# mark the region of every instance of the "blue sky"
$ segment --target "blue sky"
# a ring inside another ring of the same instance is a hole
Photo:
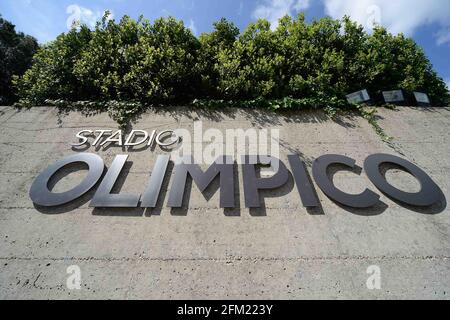
[[[67,31],[73,20],[81,20],[89,25],[94,25],[96,20],[100,18],[105,10],[110,10],[116,20],[126,14],[136,18],[141,14],[151,20],[163,16],[173,16],[184,21],[186,25],[191,28],[196,35],[211,30],[213,22],[224,16],[235,23],[241,30],[250,22],[260,18],[266,18],[276,26],[277,19],[286,14],[295,15],[301,11],[305,12],[308,20],[325,16],[339,18],[347,14],[370,30],[373,23],[383,24],[393,33],[402,32],[412,37],[423,47],[439,74],[450,84],[450,0],[284,0],[89,0],[0,0],[0,15],[16,24],[18,30],[34,36],[42,43],[53,40],[59,33]]]

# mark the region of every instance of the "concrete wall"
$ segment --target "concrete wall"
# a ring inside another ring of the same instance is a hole
[[[321,210],[308,211],[303,208],[292,180],[282,189],[266,193],[264,209],[250,211],[244,207],[241,173],[239,169],[240,191],[240,208],[225,211],[219,208],[218,194],[214,194],[208,202],[193,185],[189,203],[181,210],[166,208],[167,194],[155,210],[94,210],[88,207],[92,192],[73,204],[57,209],[36,208],[27,195],[33,179],[51,163],[75,152],[68,143],[75,141],[75,133],[82,129],[112,129],[118,127],[106,114],[86,115],[75,112],[62,113],[53,108],[36,108],[26,111],[19,111],[9,107],[0,107],[0,299],[32,298],[36,299],[83,298],[215,299],[238,298],[250,299],[355,298],[417,298],[448,299],[450,295],[450,213],[445,201],[426,209],[405,208],[382,195],[383,204],[369,210],[353,210],[339,206],[318,191],[322,206]],[[192,129],[194,121],[202,120],[204,128],[276,128],[280,130],[281,159],[287,162],[287,154],[299,153],[306,162],[311,173],[311,161],[322,154],[335,153],[350,156],[361,166],[368,155],[379,152],[394,154],[408,159],[426,171],[442,189],[448,200],[450,184],[450,109],[401,107],[397,111],[381,110],[379,123],[395,141],[390,145],[383,143],[365,120],[357,117],[342,117],[337,121],[328,120],[322,113],[276,114],[261,111],[229,110],[225,112],[190,110],[181,108],[144,114],[133,127],[144,130],[185,128]],[[163,153],[159,149],[130,152],[116,147],[100,150],[91,147],[82,151],[98,153],[109,167],[116,154],[130,154],[126,177],[121,179],[122,192],[143,193],[157,155]],[[377,192],[363,172],[360,176],[347,171],[339,171],[334,178],[337,186],[346,191],[358,193],[367,187]],[[396,185],[411,191],[419,188],[418,183],[406,173],[393,170],[387,175]],[[69,290],[66,285],[67,269],[71,264],[81,267],[82,290]],[[381,290],[367,290],[367,267],[378,265],[381,271]],[[73,173],[67,176],[70,171],[63,173],[54,191],[66,190],[82,179],[83,173]]]

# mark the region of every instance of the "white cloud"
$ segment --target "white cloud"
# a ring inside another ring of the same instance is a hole
[[[325,13],[334,18],[340,18],[345,15],[349,15],[354,20],[360,23],[368,29],[372,27],[374,22],[382,25],[388,28],[388,30],[394,33],[403,33],[409,36],[413,35],[417,28],[425,25],[434,24],[438,24],[439,30],[435,35],[436,42],[440,45],[450,42],[450,1],[448,0],[360,0],[356,1],[352,0],[323,0],[325,5]]]
[[[244,5],[243,1],[240,1],[239,5],[238,12],[237,11],[238,16],[241,16],[243,11]]]
[[[197,35],[197,29],[195,23],[193,19],[190,19],[189,26],[188,24],[188,29],[190,29],[194,35]]]
[[[278,20],[282,17],[286,15],[291,15],[302,10],[309,8],[310,2],[309,0],[265,0],[259,3],[253,12],[252,16],[256,19],[261,18],[267,19],[271,24],[272,30],[278,26]]]
[[[78,24],[83,23],[91,27],[94,27],[97,21],[101,20],[106,11],[93,11],[89,8],[83,7],[77,4],[72,4],[67,7],[66,12],[69,16],[66,21],[67,28],[70,29],[74,24]],[[113,19],[114,16],[111,10],[108,19]]]
[[[449,26],[445,28],[441,28],[436,34],[436,40],[438,45],[442,45],[448,43],[450,43],[450,26]]]
[[[294,1],[293,9],[296,11],[300,11],[309,8],[310,5],[309,0],[296,0],[298,1]]]

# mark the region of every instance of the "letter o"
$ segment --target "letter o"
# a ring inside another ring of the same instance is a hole
[[[394,199],[409,205],[424,207],[426,206],[430,206],[440,200],[443,193],[437,184],[420,168],[406,160],[393,155],[385,154],[375,154],[370,156],[365,160],[364,167],[366,173],[370,180],[381,192]],[[389,184],[384,176],[380,173],[380,166],[384,163],[389,163],[397,165],[415,177],[421,183],[421,191],[417,193],[410,193],[400,190]]]
[[[80,197],[92,189],[101,177],[104,170],[104,163],[101,157],[94,154],[85,153],[69,156],[56,162],[50,166],[34,180],[29,193],[31,200],[37,205],[47,207],[51,207],[66,204]],[[48,188],[48,184],[52,176],[58,171],[69,164],[78,163],[78,162],[87,163],[89,170],[87,177],[77,186],[71,190],[63,193],[53,193]]]

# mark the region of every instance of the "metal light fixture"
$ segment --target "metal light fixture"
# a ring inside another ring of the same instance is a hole
[[[358,104],[366,102],[369,102],[371,99],[367,90],[366,89],[362,89],[364,90],[359,91],[346,95],[347,101],[350,103],[354,104]]]
[[[428,107],[426,106],[431,106],[431,101],[429,97],[426,93],[413,91],[413,94],[416,101],[416,104],[419,106]]]
[[[405,97],[402,90],[392,90],[390,91],[383,91],[382,93],[385,103],[400,105],[404,104],[406,102]]]

